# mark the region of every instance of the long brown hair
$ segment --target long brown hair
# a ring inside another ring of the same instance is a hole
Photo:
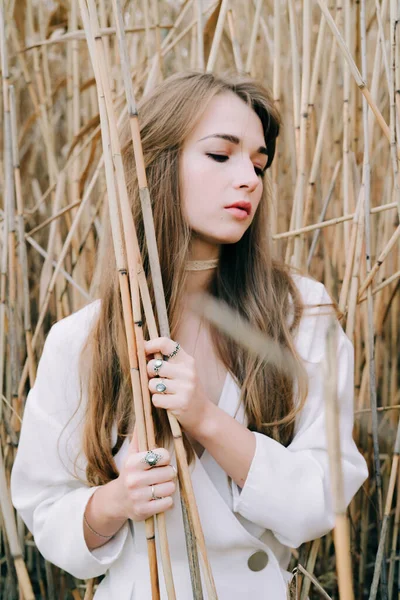
[[[218,268],[214,272],[209,288],[211,294],[229,304],[253,325],[279,342],[290,351],[298,366],[294,379],[277,370],[274,366],[251,355],[215,328],[210,326],[213,342],[220,359],[239,385],[250,429],[269,435],[286,446],[293,438],[295,416],[304,404],[307,392],[307,376],[294,346],[293,335],[302,315],[303,307],[298,291],[286,266],[273,258],[269,230],[269,192],[265,184],[263,195],[252,223],[239,242],[222,247]],[[139,116],[143,149],[172,338],[179,322],[178,297],[185,284],[185,268],[190,242],[190,230],[182,215],[179,179],[179,157],[184,141],[207,107],[212,98],[221,93],[234,93],[256,112],[262,123],[268,154],[268,167],[272,161],[281,119],[267,90],[249,78],[240,76],[222,77],[210,73],[184,72],[168,78],[143,100],[139,107]],[[89,353],[90,369],[88,373],[87,402],[83,436],[83,450],[87,459],[87,479],[94,484],[104,483],[119,476],[113,457],[126,437],[132,433],[135,419],[119,287],[109,226],[105,233],[108,251],[104,252],[105,261],[101,268],[102,278],[99,293],[101,300],[99,314],[83,350]],[[121,129],[124,165],[133,215],[151,296],[154,301],[132,145],[129,136],[129,126],[127,122]],[[153,408],[157,446],[166,446],[172,441],[165,411]],[[113,424],[117,426],[117,442],[112,448],[111,435]],[[186,440],[189,461],[194,455]],[[298,398],[293,396],[295,379]]]

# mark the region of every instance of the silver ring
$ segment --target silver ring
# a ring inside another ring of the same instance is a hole
[[[159,393],[165,394],[165,393],[167,389],[166,385],[162,382],[161,382],[156,385],[156,391]]]
[[[151,467],[153,467],[162,459],[162,455],[155,452],[151,450],[149,450],[146,454],[140,461],[147,464]]]
[[[181,347],[179,342],[176,342],[176,346],[173,352],[168,355],[168,358],[173,358],[179,351]]]
[[[153,483],[151,486],[151,499],[152,501],[160,499],[162,499],[162,497],[159,497],[155,495],[155,487]]]
[[[156,359],[154,365],[154,372],[156,373],[156,377],[159,377],[159,371],[161,367],[163,364],[163,360],[161,359]]]

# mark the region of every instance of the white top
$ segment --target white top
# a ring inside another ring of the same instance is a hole
[[[261,600],[286,600],[287,570],[291,548],[323,535],[332,529],[335,520],[331,501],[324,407],[324,366],[326,329],[329,323],[328,311],[317,307],[306,310],[294,342],[309,376],[309,389],[306,404],[296,419],[294,438],[287,448],[263,434],[256,433],[256,451],[243,489],[228,481],[227,475],[206,450],[191,468],[192,480],[219,600],[239,600],[252,596]],[[81,448],[80,439],[84,415],[85,389],[81,388],[78,373],[80,352],[99,309],[99,300],[52,326],[38,368],[36,383],[28,395],[18,450],[11,477],[12,501],[34,537],[39,550],[45,558],[77,577],[84,579],[106,574],[95,595],[95,600],[146,600],[151,598],[150,581],[144,523],[127,522],[111,541],[91,552],[87,549],[83,533],[83,516],[86,505],[96,488],[88,486],[85,480],[85,459],[81,454],[78,461],[78,480],[73,473],[73,462]],[[368,475],[367,467],[352,438],[353,420],[353,347],[338,323],[338,398],[340,410],[340,437],[345,500],[347,505]],[[174,508],[166,513],[167,528],[177,600],[186,600],[192,597],[180,503],[176,502]],[[228,373],[218,405],[246,426],[243,406],[237,411],[240,391]],[[323,285],[305,277],[293,276],[306,305],[327,304],[331,301]],[[268,556],[267,566],[260,571],[251,571],[247,560],[258,550]],[[119,469],[128,445],[127,440],[114,458]],[[161,600],[167,597],[159,559]],[[81,391],[82,403],[77,410]]]

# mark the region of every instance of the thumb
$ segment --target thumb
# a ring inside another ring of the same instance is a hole
[[[138,438],[137,427],[135,424],[134,430],[130,444],[129,448],[130,452],[137,453],[139,452],[139,443]]]

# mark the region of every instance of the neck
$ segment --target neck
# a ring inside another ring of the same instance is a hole
[[[190,247],[188,258],[186,264],[186,276],[185,295],[193,294],[201,292],[207,289],[209,283],[214,274],[218,264],[220,250],[220,246],[208,243],[194,236],[193,236]]]
[[[187,271],[203,271],[213,269],[218,266],[219,259],[217,257],[216,259],[202,260],[189,260],[186,262],[185,269]]]

